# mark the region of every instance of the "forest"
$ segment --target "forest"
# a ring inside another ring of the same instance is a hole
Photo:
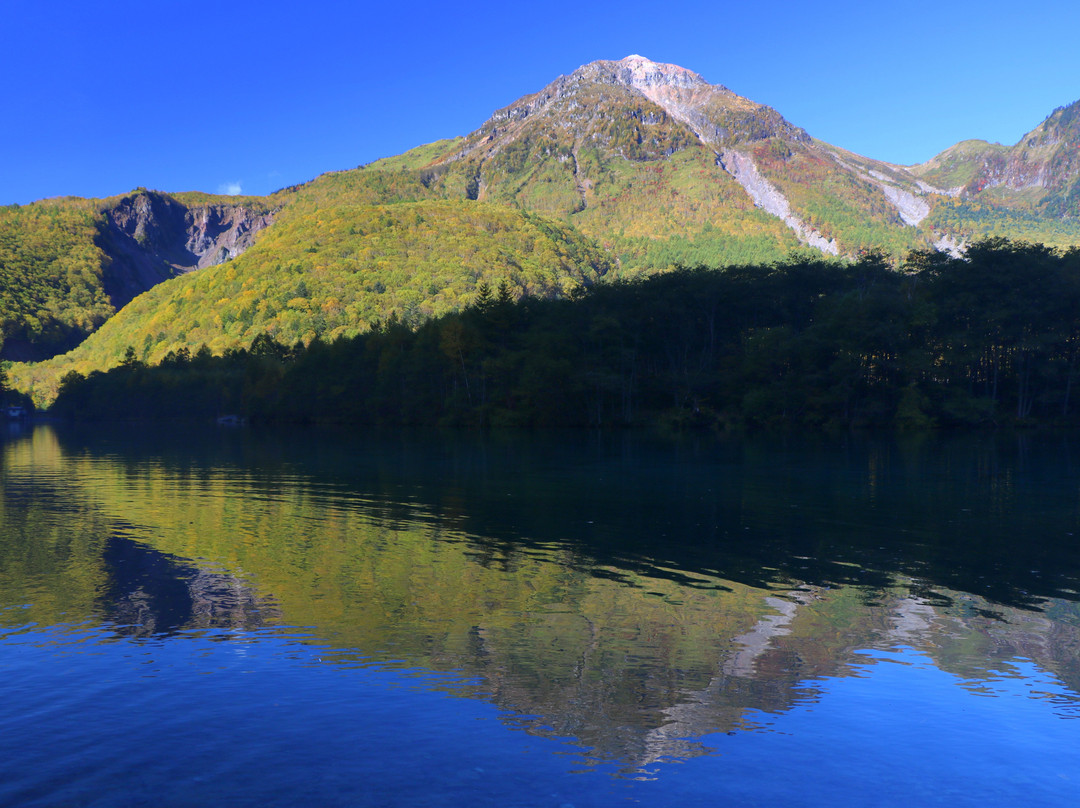
[[[66,374],[52,411],[74,419],[210,419],[231,413],[255,422],[451,426],[629,426],[646,424],[717,430],[792,426],[929,428],[935,426],[1080,425],[1080,252],[994,238],[972,245],[962,259],[933,251],[913,251],[898,269],[876,252],[848,264],[805,257],[763,266],[679,268],[663,274],[578,288],[569,298],[518,297],[510,284],[481,285],[475,302],[463,310],[413,324],[392,317],[362,334],[286,345],[263,333],[247,348],[214,354],[208,349],[172,351],[157,365],[146,365],[130,347],[122,364],[107,372]]]
[[[0,206],[0,349],[7,345],[5,355],[22,359],[39,359],[71,349],[113,314],[114,310],[104,290],[102,279],[105,256],[95,242],[100,216],[89,203],[73,200],[51,200],[24,206]]]

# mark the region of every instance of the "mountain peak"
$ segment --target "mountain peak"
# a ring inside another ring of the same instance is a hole
[[[1034,130],[1022,139],[1021,144],[1030,147],[1038,145],[1056,145],[1063,142],[1075,145],[1080,139],[1080,100],[1067,105],[1057,108]]]
[[[638,54],[633,54],[618,61],[598,61],[582,66],[568,78],[569,83],[590,82],[624,87],[652,102],[675,120],[683,124],[703,143],[713,148],[740,140],[759,140],[770,136],[779,135],[797,142],[809,142],[809,137],[802,129],[793,126],[772,109],[743,98],[722,85],[709,83],[700,74],[675,64],[659,63]]]
[[[725,88],[719,87],[714,88],[698,74],[679,65],[657,62],[637,54],[633,54],[617,61],[599,60],[584,65],[572,74],[574,78],[621,85],[632,88],[648,96],[660,88],[674,88],[686,90],[709,89],[717,89],[727,92]]]
[[[655,62],[645,57],[635,54],[626,57],[618,62],[628,73],[629,84],[639,89],[660,85],[677,85],[687,87],[707,84],[700,75],[678,65]]]
[[[573,190],[566,195],[573,210],[587,204],[588,190],[597,179],[587,174],[592,168],[578,162],[579,151],[588,149],[601,164],[605,155],[636,161],[659,160],[689,148],[703,148],[717,159],[721,150],[777,137],[792,145],[810,145],[811,137],[770,108],[742,97],[723,86],[711,84],[697,73],[677,65],[657,62],[636,53],[619,60],[594,60],[494,113],[487,122],[431,165],[448,165],[462,160],[470,162],[474,177],[468,181],[467,194],[488,199],[505,179],[519,174],[551,180],[542,167],[553,160],[558,165],[550,170],[559,176],[568,172]],[[548,181],[539,190],[548,190]]]

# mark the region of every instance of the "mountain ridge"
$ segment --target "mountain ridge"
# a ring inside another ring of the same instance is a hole
[[[978,140],[961,141],[922,164],[910,167],[911,171],[921,177],[931,178],[942,184],[951,186],[948,195],[988,199],[1015,206],[1028,202],[1030,207],[1043,208],[1047,214],[1061,218],[1080,217],[1080,194],[1075,193],[1080,171],[1080,100],[1056,109],[1039,124],[1010,146]]]
[[[918,165],[903,166],[856,154],[814,138],[770,107],[748,100],[686,68],[633,55],[618,61],[593,61],[496,111],[483,125],[441,155],[429,157],[424,166],[438,172],[470,159],[474,164],[465,194],[479,198],[486,194],[507,196],[499,163],[500,153],[529,138],[528,125],[561,106],[576,112],[584,105],[572,101],[574,95],[588,95],[590,85],[625,89],[654,106],[635,109],[630,115],[646,126],[667,125],[669,129],[650,138],[638,136],[629,150],[615,138],[614,151],[629,160],[665,159],[698,145],[713,149],[719,166],[740,184],[755,205],[786,224],[802,244],[833,254],[855,254],[868,248],[867,240],[843,231],[822,208],[830,207],[797,185],[831,182],[830,195],[846,200],[847,216],[852,224],[861,216],[881,230],[912,228],[921,232],[887,238],[893,250],[918,247],[954,248],[965,241],[989,235],[1006,235],[1017,222],[999,221],[992,225],[964,222],[958,228],[951,207],[946,216],[934,218],[933,210],[943,199],[974,199],[1013,211],[1072,222],[1080,212],[1076,182],[1080,162],[1075,156],[1080,137],[1075,125],[1077,103],[1059,108],[1013,147],[967,140]],[[570,210],[549,204],[546,214],[576,215],[589,205],[596,180],[579,160],[582,145],[595,145],[599,133],[581,126],[578,139],[559,156],[566,162],[573,160],[574,189],[581,200]],[[1079,230],[1071,227],[1066,239],[1057,238],[1052,227],[1045,241],[1075,244]],[[526,207],[535,202],[517,188],[509,196]],[[801,175],[791,165],[800,161],[810,164]],[[558,184],[557,172],[548,172],[545,182]],[[591,233],[605,241],[602,229],[593,227]],[[1031,193],[1032,187],[1049,188],[1049,193]],[[1018,235],[1030,236],[1031,226],[1021,228]],[[566,186],[562,201],[574,198]],[[1048,159],[1034,152],[1054,151]],[[611,102],[610,92],[601,100]]]
[[[618,252],[617,239],[589,208],[606,202],[597,191],[606,178],[605,156],[635,163],[674,159],[678,153],[706,151],[747,196],[743,205],[733,198],[707,212],[712,219],[737,223],[746,202],[784,224],[800,243],[826,253],[854,255],[878,247],[897,254],[915,248],[955,249],[958,244],[984,234],[976,228],[955,227],[955,218],[935,219],[931,213],[942,198],[964,196],[964,183],[950,185],[931,163],[910,168],[858,155],[814,138],[771,108],[746,99],[688,69],[634,55],[618,61],[593,61],[496,111],[484,124],[439,155],[437,146],[430,147],[421,166],[450,193],[464,193],[467,197],[509,202],[550,215],[571,217],[575,224]],[[720,186],[726,179],[713,175],[707,183]],[[637,260],[630,249],[623,259]]]
[[[1014,147],[964,140],[917,167],[891,164],[825,143],[777,112],[685,68],[634,56],[588,63],[497,110],[475,130],[346,171],[331,172],[260,199],[138,191],[106,200],[58,200],[0,209],[0,289],[19,309],[2,324],[10,358],[42,358],[28,348],[15,357],[9,349],[48,332],[53,346],[69,347],[122,309],[124,325],[109,331],[129,335],[143,361],[205,341],[218,350],[249,343],[254,325],[272,325],[290,339],[363,330],[369,320],[392,316],[408,321],[472,302],[482,276],[470,255],[437,256],[433,246],[465,243],[473,256],[490,248],[500,275],[483,275],[489,287],[505,280],[511,293],[565,294],[597,268],[596,277],[630,279],[684,265],[761,265],[783,260],[800,251],[849,258],[876,251],[898,259],[914,250],[959,251],[974,240],[1000,236],[1062,247],[1080,245],[1080,102],[1056,109]],[[195,270],[206,274],[205,311],[193,312],[177,295],[195,290],[174,277]],[[89,370],[121,359],[110,339],[93,348],[94,364],[70,357],[54,365]],[[148,299],[171,313],[128,310],[127,301],[161,281],[167,287]],[[30,299],[10,292],[27,277],[43,277],[45,291]],[[552,278],[540,283],[533,274],[537,255],[556,255]],[[257,313],[229,297],[255,288],[264,290]],[[221,261],[251,278],[212,281]],[[463,204],[483,204],[467,227]],[[20,237],[19,227],[32,219],[38,231]],[[243,257],[266,236],[266,247],[249,260]],[[277,277],[289,286],[279,294],[267,287]],[[516,229],[522,234],[491,241],[487,236]],[[350,289],[347,307],[333,289]],[[452,277],[450,266],[471,274],[467,279]],[[394,207],[419,204],[408,216]],[[495,209],[515,210],[520,216],[506,218]]]

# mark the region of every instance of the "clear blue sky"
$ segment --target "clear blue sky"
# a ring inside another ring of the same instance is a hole
[[[920,0],[883,4],[862,0],[623,2],[419,3],[400,0],[372,10],[370,2],[200,0],[5,0],[0,18],[0,205],[65,194],[100,198],[142,186],[168,191],[240,189],[258,195],[479,127],[491,112],[592,60],[638,54],[693,69],[711,81],[773,108],[818,138],[872,157],[904,164],[924,161],[960,139],[975,138],[1012,144],[1058,106],[1080,99],[1079,0]]]

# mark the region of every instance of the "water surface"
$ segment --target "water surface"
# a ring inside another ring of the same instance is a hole
[[[40,427],[8,435],[0,449],[0,804],[27,805],[675,805],[826,805],[1075,805],[1080,791],[1080,439],[1058,435],[993,435],[909,438],[662,439],[633,434],[476,434],[105,430],[86,432]]]

